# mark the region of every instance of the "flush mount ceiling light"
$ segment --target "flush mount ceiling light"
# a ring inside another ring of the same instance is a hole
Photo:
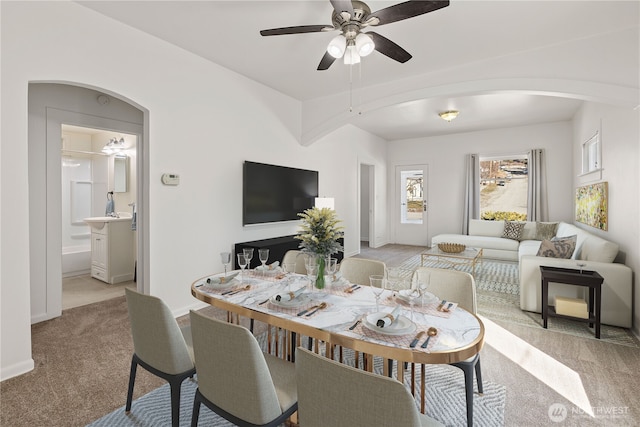
[[[442,119],[448,121],[446,122],[450,122],[453,120],[459,115],[459,111],[455,110],[450,110],[439,113],[439,115]]]

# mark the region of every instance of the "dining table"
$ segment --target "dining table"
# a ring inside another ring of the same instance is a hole
[[[421,411],[425,413],[425,364],[448,364],[462,361],[474,356],[482,349],[484,341],[484,325],[476,315],[458,306],[455,301],[445,301],[427,292],[417,298],[410,298],[405,290],[383,289],[377,305],[373,287],[351,284],[338,273],[327,277],[325,289],[316,289],[305,275],[291,273],[285,274],[279,267],[272,270],[244,270],[204,276],[192,282],[191,293],[197,299],[226,311],[229,315],[229,321],[243,317],[266,324],[268,328],[268,352],[273,352],[272,344],[278,347],[274,352],[294,362],[295,348],[304,344],[301,337],[309,337],[308,346],[315,345],[316,353],[323,344],[325,355],[334,359],[334,350],[339,348],[341,360],[343,348],[353,350],[356,357],[356,368],[362,354],[362,368],[372,372],[375,357],[384,358],[383,375],[392,376],[393,360],[397,365],[396,378],[404,383],[406,369],[411,369],[411,393],[416,394],[416,374],[420,376]],[[283,339],[272,339],[272,327],[275,334],[282,333]],[[390,324],[385,327],[377,326],[380,319]],[[418,373],[417,365],[423,367]]]

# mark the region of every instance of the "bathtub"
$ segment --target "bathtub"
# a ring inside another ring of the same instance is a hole
[[[62,277],[69,277],[81,275],[90,274],[91,268],[91,246],[71,246],[62,248]]]

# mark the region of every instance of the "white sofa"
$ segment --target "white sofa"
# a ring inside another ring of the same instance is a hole
[[[626,265],[614,262],[618,252],[618,245],[571,224],[559,222],[556,237],[577,236],[576,247],[571,259],[562,259],[536,256],[541,242],[535,239],[536,231],[536,222],[526,222],[521,241],[501,238],[504,227],[504,221],[493,221],[471,220],[470,225],[470,235],[444,234],[432,237],[432,245],[443,242],[460,243],[472,247],[482,247],[484,257],[504,260],[519,261],[520,301],[520,309],[541,313],[541,284],[540,265],[578,269],[577,260],[584,263],[584,269],[596,271],[605,279],[602,288],[601,321],[605,324],[629,328],[632,324],[632,270]],[[549,303],[553,305],[555,296],[564,296],[573,298],[586,297],[585,288],[561,284],[551,283],[549,287]]]

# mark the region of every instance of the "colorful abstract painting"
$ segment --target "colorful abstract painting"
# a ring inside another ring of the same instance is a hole
[[[608,228],[607,182],[604,182],[576,188],[576,221],[586,224],[592,227],[606,231]]]

